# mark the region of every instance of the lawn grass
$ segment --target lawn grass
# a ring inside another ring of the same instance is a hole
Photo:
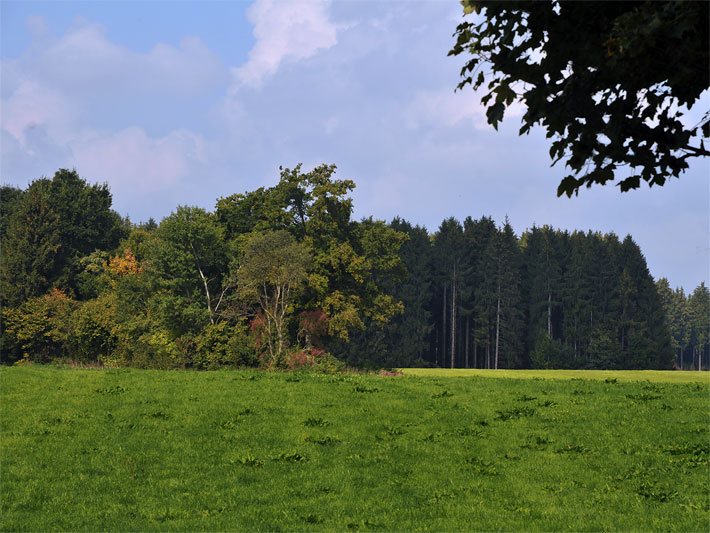
[[[542,379],[554,374],[528,375],[534,379],[500,379],[471,374],[464,379],[435,374],[398,377],[270,373],[254,371],[189,372],[185,371],[90,370],[35,366],[0,368],[0,438],[2,444],[0,530],[231,530],[254,531],[301,530],[544,530],[707,531],[710,527],[709,453],[710,387],[706,379],[700,383],[654,382],[642,374],[604,373],[602,379]]]

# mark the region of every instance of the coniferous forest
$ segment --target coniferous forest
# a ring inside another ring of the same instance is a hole
[[[444,220],[433,233],[397,217],[388,223],[370,218],[353,220],[352,181],[336,178],[334,165],[322,165],[312,170],[282,169],[278,185],[218,199],[214,211],[182,205],[162,221],[136,224],[114,212],[108,185],[89,184],[74,171],[60,170],[52,177],[35,180],[24,190],[4,185],[0,201],[2,330],[3,363],[64,361],[111,366],[203,369],[260,365],[265,368],[338,367],[345,364],[362,368],[425,366],[459,368],[698,369],[710,366],[710,293],[703,283],[688,294],[663,279],[654,282],[642,252],[631,236],[560,230],[537,225],[517,236],[508,220],[496,221],[488,217]]]

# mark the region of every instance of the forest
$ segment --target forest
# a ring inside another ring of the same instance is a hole
[[[219,198],[213,211],[182,205],[163,220],[136,224],[114,212],[108,185],[87,183],[75,170],[59,169],[52,178],[35,179],[24,189],[4,185],[0,191],[2,363],[67,361],[113,367],[213,369],[222,367],[309,368],[333,370],[346,365],[357,368],[432,367],[462,368],[703,369],[710,365],[710,293],[703,282],[687,295],[682,287],[673,289],[665,278],[654,282],[643,254],[632,237],[534,226],[517,236],[508,220],[498,223],[489,217],[444,220],[434,233],[396,217],[389,223],[371,218],[353,220],[352,181],[336,178],[336,166],[323,164],[309,171],[282,168],[277,185]]]

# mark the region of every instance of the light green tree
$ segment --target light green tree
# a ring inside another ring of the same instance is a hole
[[[311,261],[309,251],[306,245],[298,242],[285,230],[249,234],[244,239],[240,264],[237,274],[239,294],[246,302],[257,305],[265,324],[265,329],[267,356],[266,367],[275,368],[282,364],[288,342],[286,323],[293,310],[294,298],[305,282]]]

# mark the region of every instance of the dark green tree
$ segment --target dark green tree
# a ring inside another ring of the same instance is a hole
[[[478,368],[492,368],[495,349],[494,333],[496,320],[497,284],[498,268],[495,250],[498,229],[491,217],[483,217],[475,221],[468,217],[464,222],[464,240],[466,248],[466,261],[468,265],[465,276],[467,287],[464,297],[466,313],[464,353],[469,355],[473,362],[472,366]],[[468,346],[468,342],[472,342],[472,350]]]
[[[0,245],[2,249],[0,269],[1,306],[17,306],[27,299],[41,295],[51,288],[56,278],[57,266],[61,244],[60,217],[51,200],[51,182],[47,180],[39,180],[34,182],[23,195],[8,222],[8,230],[2,237]]]
[[[389,323],[383,326],[382,345],[379,352],[374,349],[369,350],[370,354],[378,356],[379,362],[387,367],[421,366],[429,355],[430,337],[433,328],[432,321],[432,313],[430,307],[432,296],[431,245],[428,233],[424,227],[414,226],[400,218],[395,218],[390,224],[391,228],[398,232],[406,234],[408,238],[400,248],[400,257],[405,271],[400,279],[391,277],[384,285],[386,291],[403,304],[403,312],[393,316]],[[376,334],[371,327],[359,337]],[[357,350],[357,344],[351,343],[350,352]]]
[[[523,278],[525,287],[527,327],[527,346],[529,354],[533,352],[543,338],[549,341],[562,339],[562,318],[563,268],[560,236],[553,229],[547,226],[540,228],[534,226],[521,237],[524,260]],[[553,343],[548,343],[544,346],[557,346]],[[538,349],[537,354],[543,354]]]
[[[710,291],[703,281],[699,286],[695,288],[693,292],[688,298],[687,302],[689,319],[691,330],[691,340],[693,360],[693,365],[698,370],[708,366],[708,357],[710,354]]]
[[[573,347],[574,360],[573,365],[578,367],[583,366],[587,358],[587,348],[591,339],[595,303],[594,298],[595,272],[593,268],[596,260],[592,255],[592,245],[594,237],[580,232],[574,232],[570,237],[570,254],[566,264],[562,299],[565,313],[563,327],[565,341]]]
[[[458,341],[460,334],[462,291],[467,273],[466,252],[464,245],[463,228],[460,222],[453,218],[448,218],[442,222],[433,239],[433,263],[437,286],[441,296],[441,316],[439,330],[439,335],[441,349],[440,364],[453,368],[461,364],[458,355]]]
[[[674,358],[664,309],[661,301],[641,250],[631,237],[627,236],[621,244],[620,253],[619,295],[620,307],[620,315],[618,321],[621,355],[624,368],[671,368]]]
[[[0,238],[7,233],[10,217],[20,204],[20,201],[24,193],[23,189],[8,185],[2,185],[0,188]]]
[[[521,281],[521,275],[522,255],[517,238],[510,224],[506,217],[504,225],[497,233],[494,242],[493,253],[496,262],[495,283],[496,294],[495,327],[495,351],[493,368],[514,368],[522,365],[522,342],[523,316],[520,285]]]
[[[234,287],[232,280],[228,279],[228,251],[222,227],[217,223],[214,215],[200,208],[181,206],[161,222],[148,249],[149,273],[153,275],[160,290],[156,294],[155,303],[176,335],[191,331],[198,331],[208,323],[214,323],[220,316],[227,293]]]
[[[3,256],[2,271],[0,277],[3,281],[3,297],[12,306],[27,298],[40,295],[51,287],[58,287],[70,294],[78,293],[78,274],[82,271],[81,258],[97,250],[113,250],[126,232],[126,224],[116,212],[111,209],[112,197],[107,185],[89,184],[74,171],[59,169],[51,180],[44,178],[32,182],[19,200],[7,222],[7,232],[2,236]]]

